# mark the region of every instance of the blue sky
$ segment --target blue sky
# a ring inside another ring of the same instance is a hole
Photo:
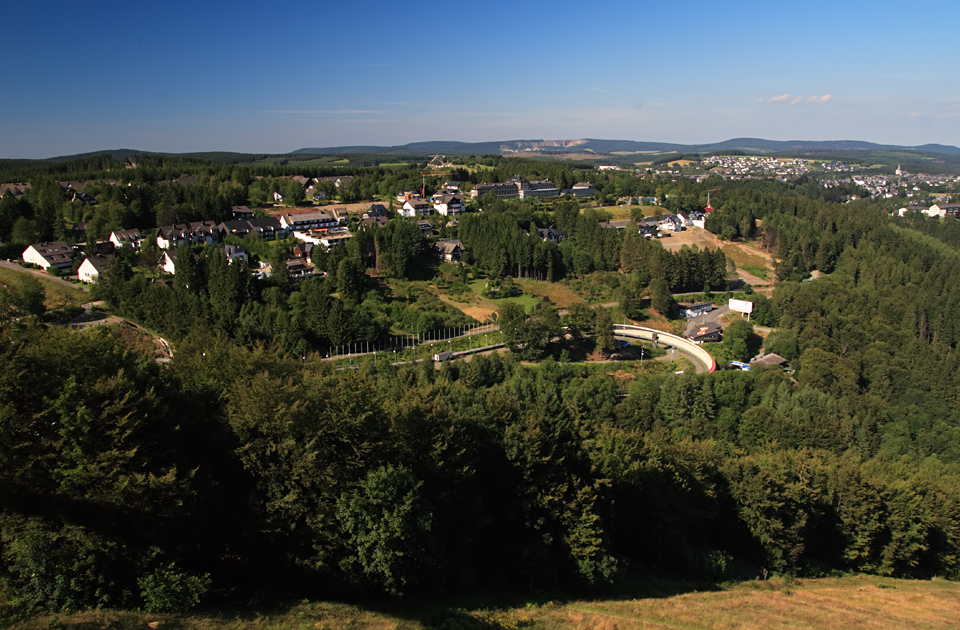
[[[703,143],[744,136],[783,140],[851,139],[910,145],[934,142],[960,145],[960,100],[955,33],[960,11],[958,2],[814,1],[797,2],[517,2],[427,3],[369,2],[181,2],[34,2],[11,0],[0,42],[5,77],[0,104],[0,158],[39,158],[116,148],[178,152],[217,150],[280,153],[313,146],[390,145],[417,141],[598,138]]]

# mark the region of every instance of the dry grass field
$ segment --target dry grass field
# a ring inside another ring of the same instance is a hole
[[[111,611],[98,611],[41,616],[11,624],[11,630],[37,630],[56,627],[62,630],[126,630],[149,628],[191,630],[286,630],[290,629],[365,630],[428,630],[432,628],[494,630],[527,628],[533,630],[626,630],[637,629],[694,630],[767,630],[785,628],[796,630],[844,630],[851,629],[890,630],[953,630],[960,627],[960,584],[944,581],[899,580],[867,576],[801,580],[776,579],[732,584],[709,591],[633,599],[559,602],[493,609],[452,609],[440,604],[405,605],[397,602],[397,610],[375,612],[350,605],[324,602],[305,602],[274,611],[210,612],[188,616]]]
[[[269,215],[278,217],[285,214],[300,214],[334,210],[345,211],[350,214],[361,214],[369,209],[372,203],[381,203],[387,207],[389,202],[369,201],[348,204],[338,203],[333,203],[317,206],[288,207],[278,206],[266,210]]]
[[[609,214],[610,220],[614,221],[627,220],[631,219],[633,210],[638,207],[637,205],[625,206],[598,206],[594,209],[603,211]],[[643,211],[643,216],[655,216],[661,214],[666,214],[669,212],[661,207],[649,205],[641,205],[640,207]]]
[[[583,298],[568,287],[557,283],[551,283],[524,279],[517,281],[524,292],[539,298],[546,298],[556,307],[562,309],[577,303],[582,303],[586,301]]]
[[[551,611],[542,610],[538,615],[553,616],[556,621],[537,623],[535,627],[563,629],[663,628],[768,630],[772,628],[790,628],[800,630],[838,630],[852,628],[868,628],[876,630],[924,629],[944,630],[960,628],[960,584],[943,581],[908,581],[860,576],[789,582],[779,579],[763,582],[748,582],[718,592],[691,593],[664,598],[627,601],[571,603]]]
[[[674,233],[660,240],[664,248],[670,251],[679,251],[684,245],[691,246],[696,246],[700,249],[709,248],[721,248],[724,252],[736,265],[740,278],[754,286],[768,285],[772,283],[774,264],[771,254],[758,249],[754,243],[725,242],[720,240],[716,235],[704,229],[694,227],[690,227],[679,233]]]

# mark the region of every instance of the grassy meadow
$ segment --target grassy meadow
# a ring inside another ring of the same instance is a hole
[[[42,282],[45,293],[45,304],[48,310],[60,308],[67,306],[79,306],[90,301],[89,294],[78,287],[73,288],[43,277],[33,276]],[[0,268],[0,283],[16,288],[20,287],[24,276],[27,272],[21,272],[6,268]]]
[[[844,630],[855,627],[876,630],[945,630],[958,628],[960,605],[960,584],[941,580],[903,580],[866,576],[847,576],[838,578],[800,579],[783,578],[710,586],[657,583],[644,587],[645,593],[634,598],[515,603],[507,606],[475,608],[436,604],[395,602],[374,610],[350,604],[306,601],[273,610],[203,611],[188,616],[152,614],[129,611],[96,611],[40,616],[12,623],[11,630],[37,630],[53,628],[64,630],[130,630],[147,628],[189,630],[458,630],[501,630],[527,628],[533,630],[591,630],[664,629],[705,630],[790,628],[796,630]]]

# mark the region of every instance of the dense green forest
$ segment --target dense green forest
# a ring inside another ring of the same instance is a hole
[[[384,278],[410,281],[422,254],[400,227],[384,227],[322,263],[331,274],[301,284],[258,282],[208,249],[171,284],[150,281],[122,254],[98,290],[123,313],[173,335],[177,349],[170,364],[161,367],[108,328],[79,332],[39,324],[20,299],[4,289],[0,339],[0,585],[7,614],[101,606],[181,611],[203,601],[377,594],[414,597],[494,590],[569,589],[594,593],[626,577],[666,575],[717,580],[769,571],[810,576],[849,570],[897,576],[960,578],[960,293],[960,233],[952,219],[893,218],[879,202],[841,204],[809,195],[806,183],[727,182],[707,228],[731,238],[757,238],[779,258],[776,291],[761,303],[764,323],[774,327],[764,346],[798,368],[792,376],[778,370],[722,371],[709,375],[647,373],[625,385],[585,365],[548,359],[527,365],[515,354],[480,356],[468,363],[389,366],[386,361],[340,372],[309,350],[347,333],[358,339],[457,318],[457,313],[417,311],[415,299],[397,302],[365,270],[381,268]],[[639,314],[669,288],[720,288],[726,263],[712,252],[668,253],[652,242],[594,228],[601,217],[561,200],[548,208],[514,203],[463,218],[461,238],[473,248],[472,273],[558,279],[619,270],[619,292]],[[239,167],[203,164],[178,169],[144,163],[135,175],[161,197],[117,198],[116,206],[146,228],[165,213],[196,216],[250,194]],[[109,200],[82,209],[59,197],[53,187],[35,184],[28,199],[0,200],[0,238],[10,238],[16,226],[55,231],[72,213],[99,213]],[[597,186],[635,190],[668,186],[695,200],[708,185],[590,174]],[[548,223],[562,226],[570,237],[555,248],[524,240],[524,232]],[[145,183],[199,173],[208,168],[205,193]],[[364,197],[383,172],[360,173],[349,185]],[[534,175],[508,163],[505,173]],[[540,316],[556,330],[556,313]]]

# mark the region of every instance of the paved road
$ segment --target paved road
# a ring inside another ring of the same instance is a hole
[[[88,286],[78,285],[63,279],[41,271],[25,268],[16,263],[5,261],[0,261],[0,267],[4,267],[22,273],[31,274],[37,277],[87,292],[91,291]]]
[[[729,311],[729,305],[722,305],[705,314],[695,317],[688,322],[684,336],[688,336],[694,332],[697,327],[707,322],[716,322],[721,316]]]

